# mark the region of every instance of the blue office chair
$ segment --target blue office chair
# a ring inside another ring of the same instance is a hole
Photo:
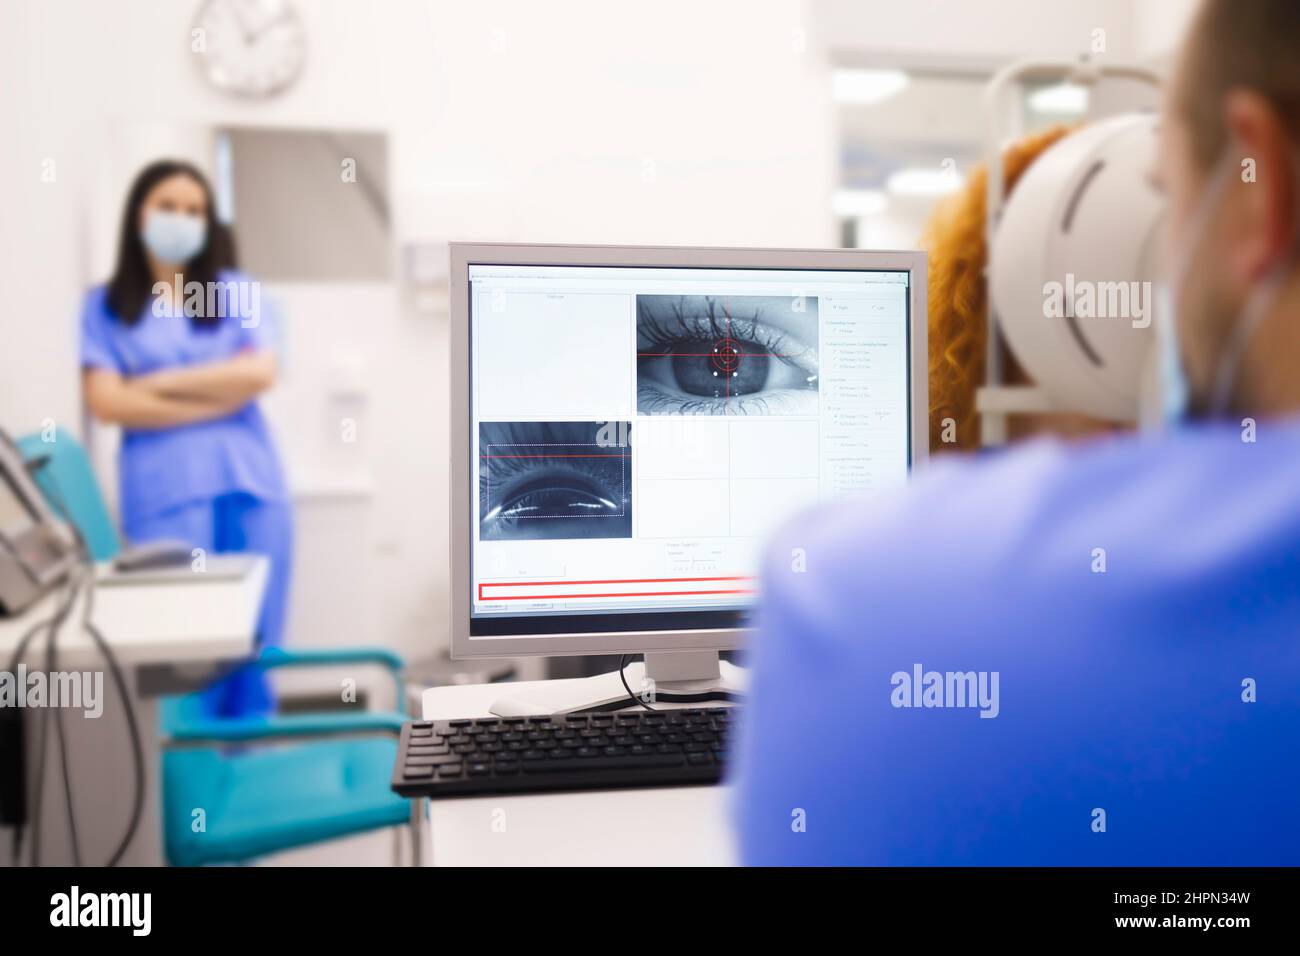
[[[167,858],[174,866],[243,862],[280,851],[381,828],[410,824],[413,862],[420,861],[423,802],[404,799],[391,792],[389,781],[397,750],[397,736],[407,715],[397,712],[328,712],[229,719],[206,718],[197,694],[164,698],[161,707],[165,751],[162,764],[164,834]],[[122,548],[85,451],[67,432],[59,431],[54,442],[45,442],[39,434],[22,437],[17,443],[53,509],[78,527],[95,561],[110,560]],[[381,649],[294,650],[264,647],[252,665],[261,668],[355,665],[378,665],[390,672],[399,709],[404,703],[403,662],[397,654]]]

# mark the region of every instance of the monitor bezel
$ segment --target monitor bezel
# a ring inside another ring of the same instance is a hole
[[[642,612],[580,616],[598,630],[548,632],[546,621],[572,621],[575,617],[538,616],[529,620],[541,633],[520,630],[503,622],[520,622],[520,617],[496,618],[490,629],[511,633],[471,636],[471,562],[472,548],[470,460],[471,444],[469,267],[480,265],[764,269],[846,271],[907,271],[909,275],[909,471],[922,466],[928,457],[927,257],[924,251],[586,245],[452,242],[450,246],[449,502],[450,648],[454,659],[731,650],[744,644],[743,610]],[[664,627],[632,626],[647,618],[662,621]]]

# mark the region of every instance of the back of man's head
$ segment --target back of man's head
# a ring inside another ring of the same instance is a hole
[[[1194,159],[1202,169],[1208,169],[1222,153],[1228,142],[1223,106],[1226,94],[1235,89],[1253,90],[1269,101],[1289,130],[1293,143],[1300,144],[1300,0],[1204,0],[1189,30],[1176,83],[1174,103],[1188,124]]]
[[[1234,411],[1255,417],[1300,412],[1300,382],[1292,372],[1300,354],[1300,323],[1287,318],[1300,311],[1300,0],[1203,0],[1186,38],[1171,85],[1160,160],[1153,171],[1168,196],[1168,271],[1178,303],[1176,321],[1190,414],[1211,417]]]

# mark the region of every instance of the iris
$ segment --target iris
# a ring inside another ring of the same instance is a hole
[[[644,414],[721,415],[732,414],[815,414],[818,374],[815,344],[817,332],[815,305],[811,314],[791,315],[791,298],[773,297],[639,296],[637,304],[637,339],[638,410]],[[786,329],[776,325],[778,315]]]

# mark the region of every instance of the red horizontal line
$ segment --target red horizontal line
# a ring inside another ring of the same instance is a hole
[[[592,458],[617,458],[622,459],[630,456],[623,454],[543,454],[541,455],[480,455],[481,458]]]
[[[713,357],[720,354],[715,352],[707,353],[686,353],[674,352],[664,353],[660,352],[652,353],[645,353],[637,352],[638,357]],[[797,357],[795,353],[767,353],[743,352],[735,353],[742,357]]]
[[[480,589],[487,587],[529,587],[544,586],[634,583],[662,583],[708,581],[736,581],[755,580],[754,576],[716,576],[712,577],[677,577],[642,579],[607,579],[585,580],[533,581],[503,582],[480,582]]]
[[[739,590],[677,591],[647,592],[629,592],[586,594],[556,594],[483,597],[480,593],[481,600],[487,601],[531,600],[544,601],[560,599],[589,598],[603,598],[700,595],[744,594],[754,593],[752,589],[741,589]]]

